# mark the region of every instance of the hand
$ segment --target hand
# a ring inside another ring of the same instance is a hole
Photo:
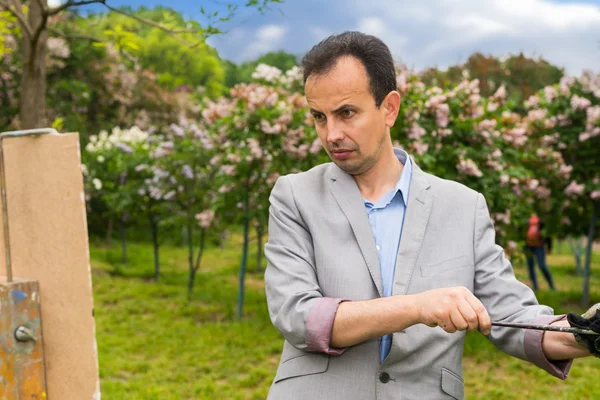
[[[422,323],[431,327],[439,326],[447,332],[450,333],[467,330],[474,331],[478,329],[485,335],[489,335],[491,328],[491,321],[486,309],[480,301],[465,287],[455,287],[453,288],[446,288],[436,289],[420,293],[416,295],[416,302],[418,310],[418,322]]]
[[[598,303],[593,306],[581,316],[575,313],[570,313],[567,315],[567,319],[570,325],[578,328],[591,330],[600,333],[600,303]],[[596,335],[588,335],[574,334],[577,343],[588,350],[590,354],[600,358],[600,336]]]

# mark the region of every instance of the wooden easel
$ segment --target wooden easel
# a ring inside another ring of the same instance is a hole
[[[94,320],[86,218],[78,134],[59,134],[53,128],[0,133],[0,226],[0,400],[30,399],[43,400],[100,400],[100,392]]]

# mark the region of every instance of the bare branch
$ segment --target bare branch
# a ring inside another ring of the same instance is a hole
[[[48,28],[48,31],[52,33],[65,39],[87,40],[94,42],[100,43],[104,43],[108,41],[99,39],[95,37],[83,35],[76,35],[66,34],[53,28]]]
[[[98,3],[105,4],[105,0],[86,0],[78,1],[68,0],[67,2],[55,8],[50,9],[48,12],[48,16],[52,16],[57,14],[68,8]]]
[[[33,36],[33,31],[21,9],[20,4],[16,1],[13,2],[12,7],[8,0],[0,0],[0,5],[6,10],[16,17],[20,24],[22,29],[26,35],[30,38]]]

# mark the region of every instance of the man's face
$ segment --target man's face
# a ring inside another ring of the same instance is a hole
[[[384,100],[380,108],[376,107],[375,100],[369,89],[369,78],[363,65],[358,59],[351,57],[344,57],[339,59],[334,67],[329,73],[322,75],[310,75],[305,86],[306,97],[315,121],[316,130],[321,141],[329,156],[336,165],[346,172],[353,175],[363,174],[375,165],[389,139],[389,127],[393,126],[399,108],[399,95],[392,91]],[[391,102],[390,97],[396,96]]]

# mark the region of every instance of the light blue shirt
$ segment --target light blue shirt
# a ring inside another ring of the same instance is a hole
[[[378,254],[382,279],[383,296],[391,296],[393,284],[396,261],[408,199],[412,172],[412,165],[409,155],[403,150],[395,148],[394,152],[399,161],[404,164],[404,168],[394,189],[387,193],[375,204],[363,199],[371,226]],[[380,344],[380,360],[382,364],[391,349],[392,334],[382,337]]]

